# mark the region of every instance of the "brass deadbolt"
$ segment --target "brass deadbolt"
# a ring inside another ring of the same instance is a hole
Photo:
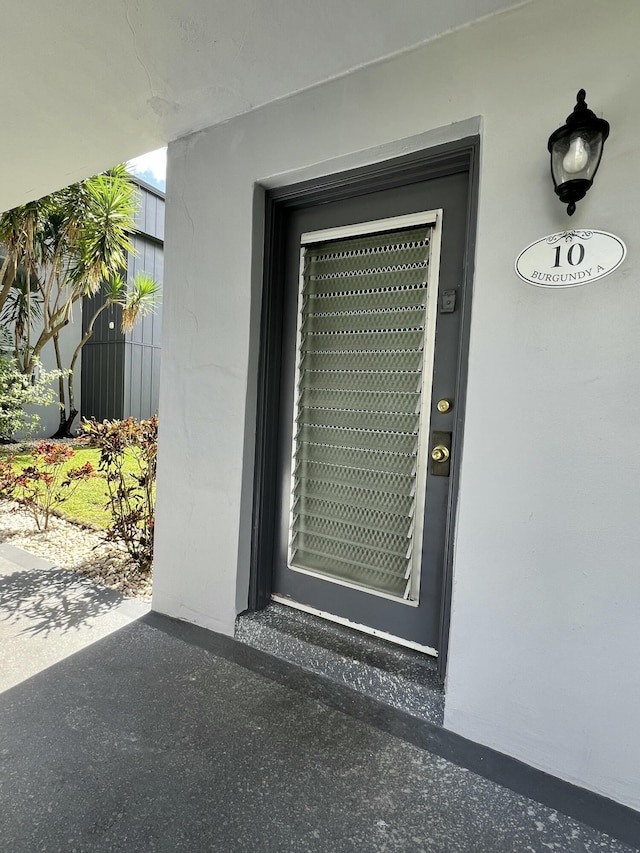
[[[431,452],[431,457],[434,462],[441,463],[445,462],[449,459],[450,453],[449,449],[445,445],[439,444],[434,447]]]
[[[437,404],[437,408],[440,413],[444,413],[448,412],[452,408],[452,404],[450,400],[446,399],[440,399]]]

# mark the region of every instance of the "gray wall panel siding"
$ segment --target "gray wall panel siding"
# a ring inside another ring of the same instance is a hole
[[[82,415],[87,418],[94,417],[98,420],[110,419],[119,416],[114,414],[123,410],[123,382],[124,354],[122,346],[111,343],[87,343],[83,352],[82,377]]]
[[[158,401],[158,410],[159,412],[160,392],[160,350],[158,349],[153,351],[153,367],[151,379],[151,387],[150,392],[152,401]]]
[[[154,348],[145,346],[142,350],[142,361],[140,398],[141,411],[147,412],[149,417],[157,410],[157,401],[155,401],[155,406],[151,395],[151,391],[153,384],[152,379]]]
[[[137,179],[140,201],[140,205],[136,220],[136,226],[139,231],[159,240],[164,241],[164,193]]]
[[[160,240],[164,241],[164,199],[161,199],[157,207],[155,227],[155,234]]]
[[[132,342],[126,342],[124,349],[125,366],[124,371],[124,417],[147,418],[158,412],[159,390],[160,348],[146,345],[138,345]]]
[[[124,337],[120,329],[120,309],[115,306],[108,306],[98,317],[94,326],[94,333],[87,345],[98,343],[116,343],[124,341]],[[84,334],[96,310],[103,302],[102,295],[99,293],[93,296],[83,298],[82,329]],[[108,327],[110,322],[114,324],[112,329]]]
[[[132,331],[124,335],[120,332],[121,310],[114,306],[103,311],[96,322],[93,336],[83,350],[82,363],[82,386],[83,416],[99,419],[148,418],[158,411],[162,308],[158,306],[155,313],[144,316],[137,322]],[[140,207],[136,219],[137,232],[131,237],[135,252],[128,257],[127,276],[129,280],[139,272],[145,272],[162,284],[164,271],[163,240],[164,232],[164,194],[139,182]],[[100,294],[83,300],[83,333],[101,300]],[[115,326],[109,329],[110,321]]]

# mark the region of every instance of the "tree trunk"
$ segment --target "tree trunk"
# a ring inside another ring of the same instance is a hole
[[[78,413],[77,409],[71,409],[67,418],[63,411],[61,414],[60,425],[58,429],[51,437],[52,439],[73,438],[74,436],[71,430],[74,420]]]
[[[67,389],[70,410],[67,417],[66,412],[66,400],[64,390],[64,378],[60,376],[59,383],[61,410],[59,428],[51,438],[67,438],[74,437],[71,431],[72,424],[78,412],[74,404],[74,375],[75,365],[82,349],[93,334],[94,326],[97,318],[111,303],[107,301],[97,309],[90,321],[87,330],[73,353],[67,378]],[[58,335],[56,332],[53,337],[58,369],[62,369],[62,366],[58,343]]]
[[[64,383],[64,376],[61,374],[58,379],[58,387],[60,410],[60,420],[61,424],[64,422],[66,413],[66,405]],[[62,364],[59,346],[59,338],[57,334],[53,338],[53,342],[56,359],[56,365],[58,370],[62,371]]]

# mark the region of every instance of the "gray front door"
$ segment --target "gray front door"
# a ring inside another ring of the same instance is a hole
[[[284,274],[285,282],[277,469],[279,473],[272,593],[277,600],[299,605],[436,652],[440,633],[444,552],[450,521],[451,474],[458,458],[452,438],[460,403],[457,387],[462,289],[467,239],[468,172],[463,172],[332,202],[299,208],[290,214],[286,236]]]

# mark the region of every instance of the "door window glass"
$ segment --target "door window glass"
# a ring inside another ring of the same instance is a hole
[[[371,222],[366,233],[324,240],[303,235],[299,302],[290,520],[289,567],[370,591],[406,600],[417,598],[421,555],[422,517],[426,476],[422,439],[428,428],[430,365],[433,352],[430,291],[438,285],[429,276],[434,217],[429,223],[390,229],[380,222],[381,232],[371,234]]]

